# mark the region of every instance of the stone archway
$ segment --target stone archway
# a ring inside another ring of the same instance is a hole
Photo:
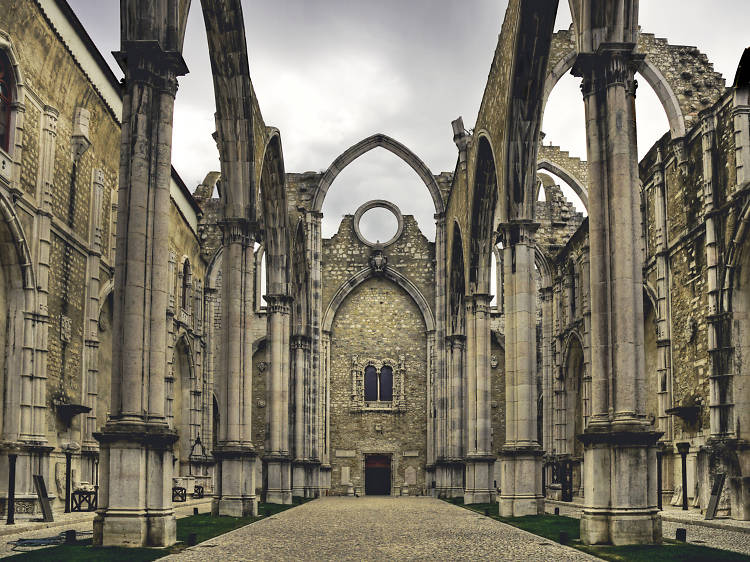
[[[321,212],[324,200],[331,185],[341,171],[359,157],[373,149],[379,147],[388,150],[408,164],[421,178],[431,195],[436,214],[444,212],[444,202],[436,181],[432,173],[426,165],[417,155],[404,145],[389,136],[382,134],[375,134],[350,147],[335,159],[322,176],[315,192],[312,208],[316,212]]]

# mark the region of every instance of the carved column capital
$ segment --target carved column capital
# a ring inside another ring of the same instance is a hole
[[[582,78],[581,90],[584,98],[603,91],[610,87],[617,86],[624,87],[628,94],[635,96],[637,85],[634,74],[642,66],[645,55],[633,52],[635,45],[630,43],[616,44],[602,44],[596,53],[585,53],[579,55],[572,69],[574,75]]]
[[[268,294],[263,297],[267,303],[267,310],[269,314],[276,314],[289,315],[291,312],[291,306],[294,300],[294,298],[288,295],[282,294]]]
[[[252,245],[255,239],[254,230],[250,221],[243,219],[231,218],[221,220],[219,224],[222,232],[223,245],[240,244],[244,247]]]
[[[293,349],[302,349],[304,352],[310,349],[311,338],[303,334],[296,334],[291,336],[290,341],[290,347]]]
[[[515,220],[499,224],[499,229],[504,247],[508,248],[518,244],[535,245],[535,233],[541,224],[530,220],[521,219],[523,220]]]

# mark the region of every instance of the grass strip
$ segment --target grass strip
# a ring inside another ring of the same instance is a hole
[[[9,560],[28,562],[50,562],[51,560],[63,562],[96,562],[100,561],[115,562],[146,562],[158,559],[186,548],[186,542],[191,533],[195,533],[197,542],[199,543],[271,516],[306,502],[311,499],[295,497],[292,505],[259,503],[259,517],[230,517],[224,516],[214,517],[206,513],[177,519],[177,544],[165,549],[151,548],[93,547],[91,538],[72,545],[62,545],[25,552],[8,557]]]
[[[580,520],[572,517],[551,515],[540,515],[508,518],[499,516],[499,503],[463,505],[463,498],[451,498],[448,502],[488,516],[494,519],[556,542],[559,540],[561,531],[567,532],[570,541],[569,546],[605,560],[617,562],[712,562],[721,561],[731,562],[748,561],[749,557],[740,553],[665,539],[661,545],[629,545],[625,546],[585,545],[580,542]]]

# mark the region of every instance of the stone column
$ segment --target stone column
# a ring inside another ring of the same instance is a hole
[[[449,427],[448,394],[448,371],[447,360],[449,352],[446,348],[446,322],[447,301],[446,297],[448,276],[446,269],[446,229],[444,212],[434,215],[436,227],[435,252],[436,265],[435,278],[435,318],[436,326],[434,343],[434,382],[432,388],[435,415],[433,419],[434,435],[434,445],[432,458],[428,459],[428,465],[434,465],[433,478],[437,481],[445,482],[447,478],[447,470],[445,464],[439,461],[447,456]]]
[[[534,233],[538,225],[529,221],[519,220],[503,225],[506,328],[506,440],[500,454],[502,461],[501,479],[500,512],[502,516],[513,517],[543,513],[543,500],[541,492],[541,462],[542,450],[538,442],[537,430],[536,351],[536,285],[534,277],[534,264],[535,252]]]
[[[269,364],[267,371],[267,418],[268,435],[264,458],[267,476],[266,501],[270,503],[287,504],[292,503],[291,472],[288,438],[289,408],[289,363],[288,359],[289,349],[289,323],[292,298],[282,294],[271,294],[266,296],[268,316],[268,331],[270,343]]]
[[[468,298],[466,315],[467,329],[467,347],[466,356],[467,360],[466,399],[466,480],[464,496],[464,503],[487,503],[494,500],[493,471],[495,458],[490,451],[490,380],[491,374],[489,362],[490,358],[490,306],[491,296],[487,294],[475,294]]]
[[[300,334],[292,336],[291,346],[294,367],[293,374],[294,404],[294,440],[292,474],[292,496],[305,497],[306,481],[305,426],[305,411],[306,403],[305,398],[306,390],[305,386],[306,376],[305,368],[307,351],[309,351],[309,338]]]
[[[459,497],[464,495],[464,456],[465,452],[464,439],[464,427],[463,418],[465,387],[463,374],[465,341],[465,335],[455,334],[447,337],[447,345],[450,349],[450,363],[448,367],[448,382],[446,392],[446,408],[448,421],[445,464],[444,493],[449,497]]]
[[[588,544],[646,544],[661,541],[661,525],[656,506],[656,442],[661,434],[651,431],[645,416],[645,373],[640,205],[635,116],[635,87],[634,72],[643,58],[633,53],[634,44],[601,44],[595,53],[579,55],[573,73],[583,78],[582,90],[585,103],[590,191],[589,203],[592,413],[588,426],[581,437],[584,447],[585,506],[581,522],[581,539]]]
[[[167,270],[170,195],[172,121],[178,75],[188,72],[179,53],[163,51],[158,42],[127,42],[123,34],[123,45],[128,50],[117,55],[127,79],[123,103],[117,245],[115,274],[111,416],[105,427],[96,435],[101,447],[100,509],[94,522],[94,544],[106,546],[168,546],[176,542],[176,527],[171,495],[173,447],[178,435],[168,427],[165,417]]]
[[[240,219],[226,219],[221,222],[223,238],[221,315],[222,319],[219,352],[219,368],[215,375],[215,385],[219,401],[221,425],[217,444],[214,444],[213,454],[217,462],[217,478],[212,506],[212,514],[239,517],[258,514],[258,503],[255,493],[255,476],[257,457],[252,441],[252,337],[250,321],[254,313],[254,271],[253,238],[250,222]]]
[[[746,79],[736,82],[732,111],[736,160],[737,188],[740,189],[750,181],[750,86]],[[737,453],[740,469],[730,480],[732,517],[745,520],[750,519],[750,458],[750,450],[744,447],[738,447]],[[738,443],[747,442],[750,422],[750,377],[747,373],[747,369],[735,369],[735,374],[732,392],[735,404],[735,420],[734,425],[737,429]],[[713,229],[720,230],[713,218],[714,203],[712,197],[710,209],[706,207],[706,248],[707,266],[718,261],[720,232],[712,232],[711,247],[708,243],[708,217],[710,216]],[[711,178],[705,172],[707,159],[712,155],[704,151],[704,178]],[[719,350],[714,350],[712,354],[712,364],[718,358]],[[714,337],[710,341],[721,346],[718,338]],[[723,374],[716,368],[711,374],[716,375]],[[713,312],[709,308],[709,319],[719,311]],[[708,304],[717,304],[713,297]],[[715,434],[713,417],[711,431]],[[747,60],[747,49],[742,60]],[[715,319],[709,325],[716,323],[718,328],[718,323]],[[712,404],[715,398],[712,393]],[[705,115],[704,122],[709,117]]]
[[[552,347],[553,343],[553,290],[551,286],[541,288],[542,316],[542,360],[543,414],[543,428],[542,445],[544,450],[548,455],[554,450],[553,436],[553,414],[554,410],[553,397],[554,380]]]

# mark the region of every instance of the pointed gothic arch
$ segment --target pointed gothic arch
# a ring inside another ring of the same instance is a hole
[[[433,174],[423,161],[407,147],[394,139],[384,134],[375,134],[350,147],[336,158],[321,177],[314,196],[312,208],[313,212],[321,212],[326,195],[333,182],[340,172],[355,160],[369,151],[379,147],[388,150],[409,165],[419,176],[427,188],[432,198],[436,214],[444,212],[444,201]]]
[[[391,266],[386,265],[382,272],[377,272],[371,267],[364,268],[341,285],[333,296],[325,311],[322,326],[323,332],[330,332],[336,312],[350,294],[360,285],[369,279],[380,275],[402,288],[412,299],[421,311],[427,332],[435,331],[435,319],[430,305],[418,287],[409,279]]]

